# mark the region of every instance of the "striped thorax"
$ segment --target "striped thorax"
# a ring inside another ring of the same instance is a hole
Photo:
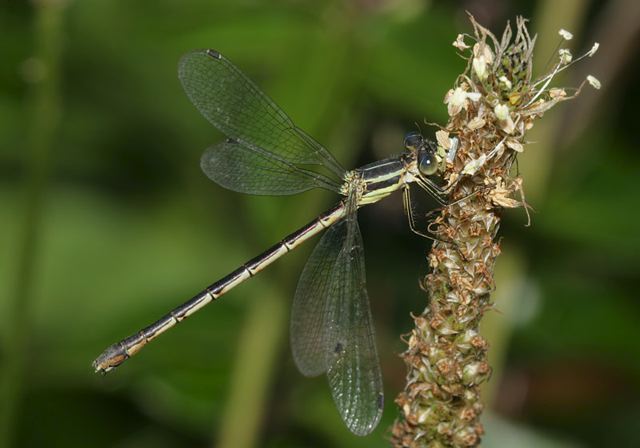
[[[359,206],[375,203],[413,182],[432,185],[432,183],[428,178],[437,172],[437,160],[435,156],[436,147],[434,143],[423,138],[421,134],[412,132],[405,137],[405,143],[406,152],[399,156],[392,157],[371,163],[346,173],[340,193],[347,196],[354,191],[358,194],[357,202]]]

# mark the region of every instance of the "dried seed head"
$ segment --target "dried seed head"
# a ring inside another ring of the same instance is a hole
[[[408,339],[408,347],[403,357],[409,369],[405,391],[396,400],[401,406],[403,416],[392,429],[394,446],[462,447],[478,445],[484,432],[479,420],[482,408],[478,386],[490,377],[491,369],[487,361],[488,342],[477,331],[482,315],[491,308],[490,295],[494,288],[493,269],[501,248],[496,240],[500,218],[499,211],[504,208],[527,207],[524,197],[522,180],[512,170],[517,155],[526,150],[525,134],[545,112],[560,102],[576,97],[581,88],[574,91],[551,85],[556,75],[583,58],[593,56],[598,49],[597,43],[585,54],[575,58],[567,48],[558,51],[556,60],[548,72],[534,79],[532,62],[535,38],[530,36],[523,18],[517,18],[515,31],[508,25],[500,39],[470,17],[474,30],[474,45],[466,44],[464,35],[459,35],[452,45],[467,58],[466,68],[444,98],[450,120],[436,134],[444,181],[451,190],[451,204],[445,207],[430,227],[436,238],[429,255],[430,272],[421,283],[429,296],[429,305],[420,316],[415,316],[415,327]],[[599,81],[590,75],[585,82],[599,89]],[[562,29],[560,34],[565,41],[572,39],[572,34]]]

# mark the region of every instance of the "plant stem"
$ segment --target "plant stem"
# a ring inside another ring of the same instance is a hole
[[[24,213],[21,219],[19,240],[16,258],[16,270],[5,321],[5,366],[0,395],[0,447],[16,446],[16,428],[19,417],[26,382],[32,312],[43,210],[46,202],[46,189],[50,164],[50,152],[54,134],[60,119],[59,101],[57,92],[61,44],[60,39],[63,10],[63,2],[41,0],[34,3],[35,21],[34,26],[35,56],[25,64],[26,74],[33,83],[31,94],[31,120],[26,151],[28,155],[25,188]]]

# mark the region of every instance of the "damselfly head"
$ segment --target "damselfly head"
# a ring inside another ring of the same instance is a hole
[[[421,175],[426,176],[430,176],[436,173],[438,169],[438,163],[435,152],[436,148],[434,143],[428,140],[424,140],[422,146],[418,149],[417,154],[417,161],[418,169]]]
[[[405,135],[404,142],[405,148],[412,153],[412,158],[415,157],[415,159],[419,173],[423,176],[430,176],[436,173],[438,168],[435,154],[437,149],[435,144],[429,140],[424,138],[420,132],[412,131]]]
[[[404,141],[404,145],[406,149],[412,151],[416,151],[423,146],[424,139],[421,133],[417,131],[412,131],[405,134]]]

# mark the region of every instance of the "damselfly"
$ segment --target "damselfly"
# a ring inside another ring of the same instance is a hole
[[[208,148],[201,158],[201,167],[208,177],[225,188],[244,193],[262,195],[283,195],[299,193],[314,188],[324,188],[344,196],[337,205],[202,291],[152,324],[106,349],[92,364],[97,372],[108,372],[135,354],[156,337],[260,271],[280,257],[323,230],[327,229],[305,265],[296,290],[291,316],[290,338],[295,364],[305,376],[316,376],[326,372],[334,401],[345,424],[355,434],[366,435],[378,425],[383,409],[383,388],[366,285],[362,239],[356,217],[358,207],[376,202],[401,189],[410,226],[417,233],[411,212],[409,184],[415,183],[432,194],[442,203],[445,191],[430,179],[438,170],[435,145],[416,132],[408,133],[404,140],[405,152],[400,156],[381,160],[347,172],[327,150],[295,125],[288,116],[235,66],[218,52],[209,49],[187,53],[179,63],[179,77],[189,98],[206,119],[228,136],[228,140]]]

